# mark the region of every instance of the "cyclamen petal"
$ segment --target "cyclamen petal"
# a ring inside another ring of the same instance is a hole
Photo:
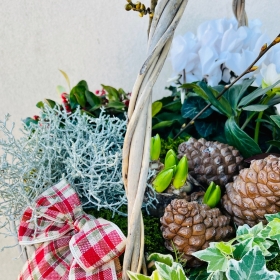
[[[237,76],[241,74],[253,61],[258,55],[262,46],[266,43],[269,44],[271,41],[266,34],[261,32],[261,22],[258,20],[249,21],[249,27],[244,26],[239,28],[236,19],[224,19],[213,20],[202,23],[198,28],[196,35],[192,33],[188,32],[183,36],[179,36],[174,39],[171,49],[170,55],[172,66],[174,71],[174,75],[181,74],[184,69],[186,76],[186,81],[189,82],[205,79],[210,84],[214,86],[219,84],[222,81],[227,82],[231,81]],[[263,63],[264,66],[274,63],[277,71],[280,72],[280,44],[271,49],[267,54],[262,57],[256,65],[260,67]],[[263,75],[258,69],[257,71],[245,75],[240,82],[247,77],[256,77],[255,85],[260,87]]]

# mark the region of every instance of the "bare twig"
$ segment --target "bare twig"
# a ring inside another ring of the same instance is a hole
[[[275,45],[280,42],[280,33],[268,47],[266,44],[262,47],[260,52],[258,56],[244,72],[239,76],[230,84],[225,86],[223,90],[216,98],[218,100],[222,97],[225,92],[229,89],[238,81],[244,76],[249,73],[256,70],[258,68],[254,66],[263,55],[271,48]],[[174,139],[178,138],[181,134],[184,131],[189,127],[194,124],[195,120],[205,112],[212,104],[210,103],[202,109],[188,124],[181,128],[180,132],[174,137]]]

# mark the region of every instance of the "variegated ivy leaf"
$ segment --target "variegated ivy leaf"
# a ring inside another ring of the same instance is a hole
[[[219,243],[215,243],[216,248],[217,248],[223,253],[227,255],[231,255],[235,249],[234,246],[233,246],[228,242],[217,242]]]
[[[210,243],[210,247],[207,248],[203,250],[193,253],[194,256],[204,261],[208,262],[207,271],[208,272],[222,271],[226,272],[228,265],[228,261],[227,256],[226,256],[217,248],[216,247],[215,243]]]
[[[216,272],[212,272],[208,277],[207,280],[227,280],[225,273],[226,272],[217,271]]]
[[[226,275],[229,280],[239,280],[243,279],[250,280],[280,280],[280,274],[275,271],[271,271],[267,270],[264,257],[260,249],[256,246],[250,251],[239,261],[233,259],[229,260],[228,265],[228,270],[226,271]]]
[[[280,211],[279,213],[273,214],[266,214],[265,217],[268,222],[269,222],[273,221],[274,218],[279,218],[280,220]]]
[[[187,277],[186,277],[182,267],[179,263],[173,263],[172,267],[169,266],[163,263],[156,262],[155,265],[159,274],[162,279],[163,280],[187,280]]]
[[[239,226],[237,230],[237,235],[236,239],[240,242],[247,240],[252,240],[252,247],[257,246],[260,248],[264,256],[270,256],[271,254],[268,249],[274,244],[273,242],[267,239],[267,237],[269,237],[270,232],[270,228],[268,227],[264,227],[262,223],[260,223],[251,228],[247,225]]]
[[[163,263],[167,265],[172,266],[173,262],[174,262],[173,257],[172,255],[168,254],[167,254],[154,253],[150,254],[147,260],[148,262],[153,261],[157,261]]]
[[[128,274],[129,279],[134,280],[149,280],[154,279],[156,278],[152,278],[138,273],[130,272],[132,271],[127,271],[127,276]]]
[[[280,219],[278,218],[274,218],[273,220],[268,223],[267,227],[271,228],[270,229],[270,237],[272,240],[276,240],[280,248]]]
[[[252,249],[253,245],[253,239],[251,238],[249,239],[247,239],[240,242],[235,245],[234,244],[235,249],[233,253],[234,258],[238,260],[242,259],[242,258],[246,253]]]

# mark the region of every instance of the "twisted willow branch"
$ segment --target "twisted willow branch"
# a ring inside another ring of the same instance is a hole
[[[123,163],[122,172],[128,200],[128,232],[127,243],[123,265],[123,278],[127,280],[126,271],[130,270],[135,272],[140,270],[142,263],[144,235],[144,226],[141,222],[141,207],[146,187],[146,180],[148,172],[149,162],[151,130],[151,95],[153,86],[162,68],[170,48],[173,36],[176,28],[181,18],[187,4],[188,0],[160,0],[157,4],[149,34],[148,51],[147,59],[141,68],[133,88],[128,114],[129,120],[123,148]]]

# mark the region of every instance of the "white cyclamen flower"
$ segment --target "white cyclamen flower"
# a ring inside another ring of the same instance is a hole
[[[217,86],[221,81],[228,83],[237,76],[241,74],[253,61],[258,55],[262,46],[266,43],[272,42],[267,35],[262,33],[260,28],[262,23],[259,20],[249,21],[249,27],[244,26],[238,28],[238,22],[234,19],[221,19],[217,20],[213,20],[202,23],[198,28],[196,35],[189,32],[182,36],[175,37],[171,48],[170,57],[174,72],[174,74],[181,74],[185,70],[186,83],[190,83],[195,81],[204,80],[211,86]],[[257,66],[264,65],[268,65],[271,63],[277,63],[276,68],[279,72],[280,64],[280,45],[279,48],[275,47],[270,50],[257,64]],[[260,71],[245,75],[243,79],[254,76],[257,78],[255,83],[258,87],[262,79],[262,75]]]

